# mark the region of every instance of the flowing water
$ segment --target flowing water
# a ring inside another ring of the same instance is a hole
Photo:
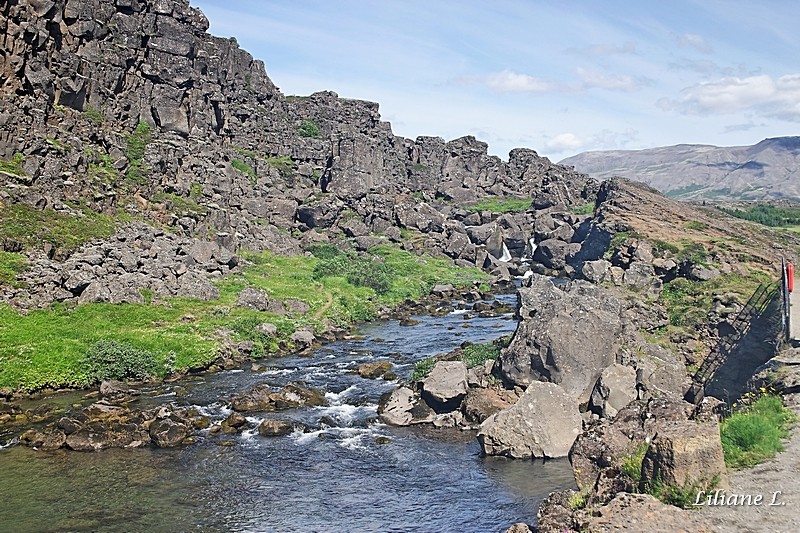
[[[229,398],[261,382],[277,386],[296,380],[327,391],[328,406],[270,413],[306,428],[284,437],[262,438],[253,428],[240,435],[201,435],[197,444],[174,449],[109,450],[95,453],[41,452],[17,446],[0,449],[0,531],[120,531],[411,532],[482,532],[503,531],[516,521],[533,522],[539,503],[550,491],[573,486],[571,469],[566,461],[533,462],[481,457],[474,433],[430,428],[395,428],[379,423],[375,412],[380,395],[396,386],[396,382],[364,379],[353,372],[360,362],[390,360],[400,376],[408,376],[416,360],[452,350],[464,341],[486,342],[513,331],[516,323],[508,318],[471,318],[462,310],[440,317],[416,317],[420,324],[403,328],[395,321],[363,325],[358,340],[340,341],[317,350],[311,357],[292,356],[269,361],[266,373],[237,370],[205,375],[143,396],[139,405],[172,401],[178,405],[194,405],[217,422],[229,414]],[[248,420],[257,424],[263,416],[251,416]],[[378,437],[388,438],[388,444],[378,444]]]

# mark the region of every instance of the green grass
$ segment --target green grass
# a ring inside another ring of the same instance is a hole
[[[7,204],[0,202],[0,241],[6,240],[19,243],[26,249],[39,247],[45,242],[52,244],[56,249],[73,250],[82,244],[97,238],[103,238],[111,236],[118,225],[131,219],[127,214],[121,213],[114,217],[83,208],[80,215],[57,212],[51,209],[37,210],[25,203],[15,203]]]
[[[13,155],[11,159],[7,160],[0,160],[0,171],[1,171],[20,176],[24,175],[24,170],[23,172],[22,166],[24,163],[24,155],[18,152]]]
[[[569,209],[571,213],[578,215],[584,215],[593,214],[595,205],[594,202],[590,202],[577,206],[573,206]]]
[[[143,160],[147,146],[151,139],[152,135],[151,128],[147,123],[140,121],[132,134],[126,137],[126,156],[129,162],[126,178],[133,183],[141,184],[147,181]]]
[[[22,254],[0,251],[0,286],[5,285],[15,287],[19,286],[19,283],[15,280],[16,275],[24,271],[27,266],[27,259]]]
[[[157,368],[166,368],[168,362],[178,370],[208,365],[218,355],[220,346],[219,330],[233,330],[235,339],[252,341],[255,356],[275,353],[297,328],[308,325],[320,330],[324,319],[341,326],[373,318],[378,307],[395,305],[407,298],[417,298],[428,292],[434,283],[452,283],[460,287],[486,276],[477,269],[460,269],[443,259],[421,258],[388,246],[374,249],[371,261],[381,261],[392,277],[389,290],[380,293],[371,287],[353,285],[343,276],[314,276],[315,268],[321,259],[304,256],[279,256],[268,253],[242,254],[250,263],[242,273],[219,281],[220,297],[212,302],[170,297],[166,304],[84,304],[71,311],[58,304],[53,309],[33,311],[23,317],[7,306],[0,306],[0,386],[31,391],[46,387],[85,387],[95,379],[85,366],[86,353],[99,341],[123,343],[132,350],[152,353]],[[310,309],[304,316],[281,316],[236,306],[237,295],[246,287],[255,287],[266,291],[272,300],[298,299],[308,304]],[[279,332],[273,338],[265,335],[256,328],[263,323],[273,323]]]
[[[439,360],[435,357],[429,357],[415,363],[413,370],[409,378],[410,381],[419,381],[426,378]]]
[[[643,460],[645,456],[649,446],[647,442],[643,442],[638,445],[630,452],[623,457],[618,468],[622,474],[626,476],[637,485],[641,482],[641,472]]]
[[[100,125],[104,122],[105,118],[102,112],[94,107],[87,103],[84,109],[83,114],[84,117],[91,122],[97,125]]]
[[[721,435],[726,464],[731,467],[738,468],[753,466],[773,457],[783,449],[782,439],[788,437],[788,426],[797,419],[793,412],[784,406],[780,397],[772,395],[763,395],[752,404],[722,421],[721,426]]]
[[[527,210],[531,207],[532,202],[531,198],[496,197],[485,198],[470,206],[466,207],[466,211],[477,212],[487,211],[497,213],[508,213],[523,212]]]
[[[504,336],[492,342],[479,344],[474,344],[466,346],[463,350],[464,354],[462,360],[466,363],[468,368],[471,368],[482,365],[487,361],[492,360],[496,360],[499,356],[502,349],[508,346],[511,336]]]
[[[698,221],[690,221],[685,224],[685,228],[692,230],[700,231],[704,231],[708,229],[708,225],[706,223]]]
[[[281,157],[272,157],[267,159],[267,163],[273,168],[277,169],[282,178],[287,179],[291,178],[294,173],[294,161],[288,156]]]
[[[204,215],[208,213],[208,208],[200,205],[190,198],[186,198],[172,193],[167,193],[162,192],[154,194],[151,198],[152,201],[158,203],[170,203],[172,206],[172,212],[182,216]]]
[[[252,166],[242,160],[235,159],[230,162],[233,168],[245,174],[250,177],[251,181],[255,182],[258,178],[256,173]]]

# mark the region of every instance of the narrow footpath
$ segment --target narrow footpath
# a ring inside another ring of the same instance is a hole
[[[726,490],[726,494],[749,495],[762,495],[763,501],[761,505],[739,506],[722,506],[704,507],[699,511],[712,522],[720,533],[797,533],[800,529],[800,425],[796,425],[791,431],[790,437],[785,443],[785,449],[773,459],[753,468],[732,472],[731,477],[731,488]],[[800,394],[785,396],[786,404],[800,416]],[[770,505],[774,500],[777,505]]]

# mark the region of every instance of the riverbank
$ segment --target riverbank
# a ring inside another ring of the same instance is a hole
[[[99,381],[86,364],[86,354],[101,341],[114,341],[127,347],[160,378],[216,366],[220,368],[248,359],[303,350],[343,335],[352,324],[384,316],[429,295],[432,288],[439,284],[438,297],[454,296],[459,289],[472,290],[477,283],[485,283],[489,276],[477,269],[456,267],[446,259],[417,256],[390,246],[380,246],[361,256],[341,254],[352,263],[373,267],[367,274],[381,273],[384,285],[377,288],[368,286],[370,280],[348,277],[348,272],[319,271],[328,260],[311,255],[281,256],[269,253],[245,254],[241,271],[218,279],[214,285],[217,293],[202,298],[157,298],[151,293],[143,294],[144,302],[115,304],[88,302],[71,309],[59,305],[22,314],[8,306],[0,307],[0,360],[0,390],[30,392],[47,388],[85,388]],[[137,376],[123,373],[102,379],[123,379]]]

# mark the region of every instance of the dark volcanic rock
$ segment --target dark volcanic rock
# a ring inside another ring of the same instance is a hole
[[[274,411],[306,406],[320,406],[326,404],[324,393],[318,390],[307,388],[297,383],[290,383],[277,392],[267,385],[257,385],[247,392],[234,398],[231,406],[236,410],[241,412],[258,411]]]

